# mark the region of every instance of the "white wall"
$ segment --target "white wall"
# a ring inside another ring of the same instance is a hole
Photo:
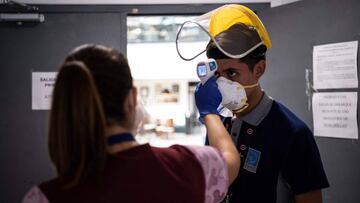
[[[295,2],[297,1],[301,1],[299,0],[271,0],[271,7],[281,6],[282,5]]]

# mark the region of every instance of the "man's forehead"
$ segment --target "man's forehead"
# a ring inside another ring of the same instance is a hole
[[[216,62],[223,63],[232,63],[238,61],[238,59],[228,58],[224,58],[226,59],[216,59],[215,58]]]
[[[224,70],[233,68],[234,69],[238,69],[242,68],[242,64],[240,63],[238,59],[216,59],[217,64],[218,66],[218,70]]]

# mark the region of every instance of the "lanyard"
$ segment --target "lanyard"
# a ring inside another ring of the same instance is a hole
[[[120,134],[111,135],[107,140],[108,145],[110,146],[121,143],[129,141],[135,141],[135,140],[134,136],[130,133],[118,133]]]

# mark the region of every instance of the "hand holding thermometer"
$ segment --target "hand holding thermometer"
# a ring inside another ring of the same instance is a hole
[[[206,83],[206,82],[210,77],[214,75],[217,69],[217,65],[215,60],[213,59],[208,59],[208,60],[200,62],[197,65],[197,74],[200,80],[202,85]]]

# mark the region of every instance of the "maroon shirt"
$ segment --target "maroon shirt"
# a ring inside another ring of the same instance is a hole
[[[82,184],[70,189],[62,189],[60,181],[58,178],[40,184],[39,187],[51,203],[62,202],[85,202],[89,203],[96,202],[120,202],[124,203],[129,202],[150,202],[195,203],[204,202],[205,198],[205,181],[202,167],[192,152],[180,145],[175,145],[169,148],[158,148],[145,144],[120,152],[116,155],[109,157],[105,172],[103,181],[99,184],[89,182]]]

